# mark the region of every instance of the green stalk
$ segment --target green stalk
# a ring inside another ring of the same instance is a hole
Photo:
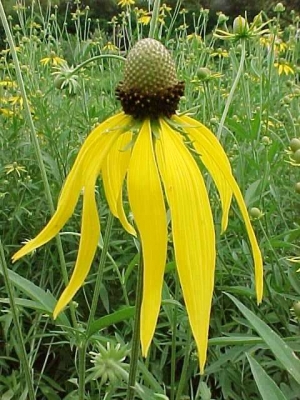
[[[80,400],[83,400],[85,397],[85,381],[86,359],[86,353],[88,342],[89,335],[89,331],[94,320],[95,315],[99,298],[103,275],[104,268],[107,257],[108,252],[108,248],[110,240],[114,218],[110,212],[108,216],[106,228],[103,241],[103,246],[100,258],[97,275],[92,301],[89,317],[86,330],[87,335],[82,340],[82,342],[79,347],[79,382],[78,395]]]
[[[171,377],[170,381],[171,387],[170,396],[170,400],[174,400],[175,398],[175,385],[176,363],[176,344],[177,326],[177,322],[178,306],[176,305],[175,304],[174,309],[172,325],[172,333],[171,354]],[[176,272],[175,275],[175,300],[178,300],[179,294],[179,287],[178,276]]]
[[[217,133],[217,138],[220,139],[224,125],[229,109],[230,106],[232,102],[233,98],[235,92],[241,76],[244,68],[244,65],[246,53],[246,40],[241,40],[242,48],[240,63],[235,79],[233,83],[228,97],[227,98],[226,102],[220,122]]]
[[[105,263],[107,258],[108,250],[112,229],[114,218],[113,216],[109,211],[106,228],[103,240],[103,246],[100,258],[97,275],[92,302],[88,321],[87,326],[87,331],[88,333],[95,316],[96,311],[100,293],[103,275]]]
[[[154,3],[152,11],[152,16],[150,24],[150,28],[148,37],[151,38],[155,38],[157,30],[159,13],[161,0],[155,0]]]
[[[23,101],[25,113],[30,130],[31,141],[33,144],[37,161],[41,174],[46,196],[51,214],[54,214],[55,210],[51,193],[51,191],[46,172],[41,151],[36,133],[36,130],[34,125],[26,92],[24,83],[14,42],[1,0],[0,1],[0,16],[10,48],[11,53],[15,69],[18,84]],[[59,236],[56,236],[56,242],[58,250],[62,276],[66,286],[68,283],[68,276],[61,240]],[[75,311],[74,307],[71,302],[70,308],[73,325],[77,326]]]
[[[180,400],[182,395],[182,393],[186,385],[187,375],[187,373],[189,365],[191,341],[191,330],[189,326],[187,328],[187,333],[186,348],[182,370],[180,379],[177,390],[176,399],[176,400]]]
[[[135,389],[137,369],[139,355],[140,343],[140,314],[142,301],[143,281],[143,259],[141,253],[138,267],[137,282],[137,286],[135,308],[135,316],[133,332],[132,343],[131,355],[130,360],[130,366],[128,383],[127,390],[126,400],[133,400],[135,396]]]
[[[78,361],[79,365],[78,370],[78,399],[80,400],[84,400],[85,398],[85,379],[86,363],[87,341],[84,337],[83,339],[79,346],[78,347],[78,357],[79,357]]]
[[[31,371],[26,352],[25,345],[23,338],[22,330],[19,321],[18,314],[18,310],[15,301],[14,291],[9,278],[9,275],[4,253],[4,250],[0,239],[0,267],[2,271],[4,279],[5,286],[7,291],[10,304],[11,311],[16,331],[19,348],[18,354],[20,358],[20,362],[23,369],[25,377],[25,381],[27,385],[28,393],[29,400],[35,400],[35,396]]]
[[[79,70],[91,62],[96,61],[100,59],[106,59],[104,58],[111,59],[116,59],[121,61],[125,61],[126,59],[124,57],[112,54],[104,54],[96,56],[86,60],[74,68],[74,70],[72,70],[72,74],[76,73]]]

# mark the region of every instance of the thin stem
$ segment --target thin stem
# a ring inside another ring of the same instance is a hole
[[[243,40],[241,42],[242,46],[241,57],[239,66],[235,79],[233,83],[228,97],[227,98],[226,102],[220,122],[217,133],[217,138],[220,139],[224,125],[229,109],[230,106],[232,102],[233,98],[235,92],[241,76],[244,68],[244,65],[246,53],[246,42],[247,41]]]
[[[108,253],[108,248],[110,240],[114,218],[110,212],[108,216],[106,228],[103,241],[103,246],[100,258],[97,275],[92,301],[89,317],[87,324],[86,332],[86,336],[82,338],[82,343],[79,347],[79,382],[78,395],[80,400],[83,400],[85,397],[85,380],[86,358],[86,352],[88,343],[89,333],[92,323],[94,320],[100,293],[103,275],[104,268]]]
[[[143,283],[143,259],[141,253],[138,267],[137,282],[137,286],[135,308],[135,316],[133,332],[131,353],[130,364],[129,376],[127,390],[126,400],[133,400],[135,396],[135,389],[137,369],[139,355],[140,343],[140,315],[142,299]]]
[[[160,6],[161,1],[159,0],[155,0],[154,3],[152,12],[152,16],[150,24],[150,28],[148,37],[151,38],[155,38],[156,33],[157,29],[158,21]]]
[[[176,363],[176,344],[177,326],[177,322],[178,306],[176,305],[175,304],[174,309],[172,325],[172,333],[171,354],[171,379],[170,381],[171,385],[170,400],[174,400],[175,396],[175,385]],[[175,275],[175,300],[178,300],[179,294],[179,287],[178,276],[176,272]]]
[[[103,246],[100,258],[97,275],[92,302],[88,321],[87,326],[87,333],[88,333],[95,316],[96,311],[100,293],[103,275],[105,265],[108,253],[108,248],[110,240],[112,229],[114,218],[113,216],[109,211],[106,228],[103,240]]]
[[[46,171],[43,160],[41,151],[36,133],[36,130],[33,121],[27,96],[23,79],[17,54],[15,45],[1,0],[0,1],[0,16],[5,32],[12,56],[16,74],[16,76],[23,101],[25,113],[30,130],[30,134],[38,164],[41,173],[42,179],[44,185],[46,198],[52,215],[55,211],[50,187],[48,180]],[[60,262],[62,277],[66,286],[68,283],[68,276],[61,240],[59,236],[56,236],[56,241]],[[70,308],[73,325],[77,326],[75,311],[73,304],[71,302]]]
[[[189,364],[190,355],[191,339],[191,330],[189,326],[188,327],[186,346],[186,350],[183,363],[181,375],[177,390],[176,399],[176,400],[180,400],[181,398],[182,393],[186,385],[187,373],[188,368]]]
[[[78,371],[79,382],[78,389],[78,399],[80,400],[84,400],[85,398],[85,379],[86,361],[87,343],[87,339],[86,341],[84,337],[82,341],[82,342],[78,347],[79,364]]]
[[[83,67],[90,63],[91,62],[96,61],[100,59],[110,58],[111,59],[116,59],[121,61],[125,61],[127,59],[121,56],[110,54],[103,54],[101,55],[95,56],[91,58],[86,60],[74,68],[74,70],[72,70],[72,74],[76,73],[77,72]]]
[[[18,310],[15,301],[14,291],[9,278],[9,274],[5,258],[4,251],[2,244],[0,239],[0,267],[3,274],[5,286],[8,294],[12,316],[16,330],[17,337],[19,346],[19,350],[18,354],[20,358],[20,362],[23,368],[28,391],[29,400],[35,400],[35,396],[32,377],[24,343],[22,331],[19,321],[18,314]]]

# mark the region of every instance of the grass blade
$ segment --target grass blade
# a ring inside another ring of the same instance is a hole
[[[254,379],[261,395],[263,400],[288,400],[285,396],[275,383],[260,365],[257,361],[248,354],[246,354],[249,362]]]
[[[292,375],[295,380],[300,384],[300,361],[294,352],[271,328],[238,300],[230,294],[226,295],[232,300],[242,313],[249,322],[268,346],[273,353],[277,360],[279,360],[288,373]]]

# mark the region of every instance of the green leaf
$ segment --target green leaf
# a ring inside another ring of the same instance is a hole
[[[230,294],[226,295],[232,300],[242,313],[249,322],[268,346],[273,353],[277,360],[279,360],[288,373],[290,373],[296,381],[300,384],[300,361],[294,352],[271,328],[238,300]]]
[[[39,309],[47,314],[52,315],[52,313],[56,303],[55,297],[49,292],[45,291],[36,285],[32,282],[19,275],[15,272],[11,270],[8,270],[9,278],[13,285],[19,289],[20,291],[24,293],[36,303],[36,305],[39,304],[39,306],[35,309]],[[61,313],[58,317],[56,321],[61,325],[70,326],[70,322],[64,313]],[[0,268],[0,274],[4,273]]]
[[[88,332],[87,333],[87,337],[89,337],[96,333],[102,329],[115,324],[122,321],[130,318],[134,316],[135,308],[134,306],[124,308],[115,312],[100,318],[96,320],[92,323],[90,328]]]
[[[258,388],[263,400],[287,400],[287,399],[282,392],[275,383],[260,365],[257,361],[248,354],[246,355],[250,364],[251,370]]]

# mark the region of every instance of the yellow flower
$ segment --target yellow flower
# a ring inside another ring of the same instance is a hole
[[[260,44],[266,47],[269,52],[273,45],[276,53],[284,52],[287,48],[287,44],[284,42],[282,40],[279,36],[273,34],[270,34],[260,37]]]
[[[23,108],[23,97],[21,95],[17,95],[15,96],[11,96],[8,100],[12,106],[21,106],[19,107]]]
[[[143,25],[148,25],[150,23],[151,19],[151,15],[147,13],[144,13],[146,14],[140,16],[137,21],[139,23]]]
[[[130,6],[135,4],[135,1],[133,0],[121,0],[118,2],[118,6],[119,5],[123,8],[127,6]]]
[[[233,22],[232,33],[231,32],[218,29],[214,32],[214,36],[220,39],[227,40],[232,40],[236,41],[242,39],[249,39],[255,37],[257,37],[269,32],[268,28],[264,29],[269,23],[269,21],[262,23],[262,12],[254,17],[252,23],[248,24],[247,18],[244,18],[241,16],[236,17]]]
[[[274,63],[275,68],[277,68],[279,75],[282,75],[284,73],[285,75],[294,74],[294,70],[293,69],[285,59],[279,59],[278,62]]]
[[[187,35],[187,37],[186,37],[188,41],[190,41],[195,40],[195,41],[200,43],[202,42],[202,38],[201,35],[194,33]]]
[[[16,114],[12,111],[6,108],[0,108],[0,113],[5,116],[7,117],[11,117]]]
[[[40,63],[45,66],[46,65],[51,64],[49,65],[58,66],[62,65],[67,62],[62,58],[58,57],[55,52],[51,51],[49,56],[44,58],[40,60]]]
[[[17,86],[16,82],[9,79],[5,79],[5,80],[0,81],[0,86],[6,88],[16,88]]]
[[[216,51],[211,54],[211,57],[228,58],[229,56],[228,51],[224,49],[220,48],[217,48]]]
[[[119,50],[117,46],[116,46],[112,43],[111,42],[107,42],[105,46],[104,45],[103,50],[107,50],[113,52],[115,52]]]
[[[144,268],[143,273],[143,294],[140,323],[142,354],[146,357],[154,334],[161,303],[161,297],[167,253],[168,227],[166,201],[170,209],[176,264],[191,327],[198,348],[200,369],[203,373],[207,353],[209,324],[214,283],[216,253],[214,224],[205,182],[194,156],[195,153],[211,175],[219,192],[223,212],[221,225],[223,233],[227,227],[230,204],[233,195],[242,214],[248,234],[254,259],[257,300],[261,302],[263,287],[262,258],[241,192],[233,176],[228,159],[221,145],[212,132],[199,122],[188,116],[180,116],[175,113],[180,98],[184,91],[184,83],[177,80],[175,65],[170,55],[163,45],[153,39],[143,39],[132,48],[126,60],[123,82],[119,84],[116,92],[124,111],[109,118],[93,130],[83,144],[63,187],[55,213],[43,230],[12,257],[15,261],[51,240],[63,227],[73,213],[79,197],[83,193],[81,236],[76,264],[69,283],[58,300],[53,314],[55,318],[72,299],[83,283],[90,269],[99,242],[100,226],[95,191],[96,180],[101,173],[107,201],[112,214],[119,219],[125,230],[132,235],[139,233],[141,244]],[[135,227],[130,224],[124,211],[122,197],[123,185],[126,180],[131,211],[134,219]]]
[[[19,165],[17,162],[13,162],[12,164],[5,165],[6,175],[12,174],[10,173],[15,172],[18,176],[19,177],[21,176],[21,172],[27,172],[24,166]]]

